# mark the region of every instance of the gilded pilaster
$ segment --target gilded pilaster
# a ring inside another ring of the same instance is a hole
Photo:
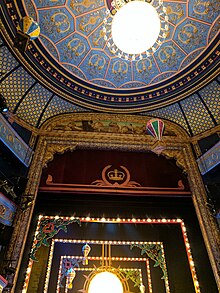
[[[219,290],[220,292],[220,235],[218,230],[217,225],[207,206],[207,197],[205,188],[195,160],[193,155],[192,150],[190,145],[186,145],[183,149],[187,164],[187,168],[188,178],[192,195],[194,205],[197,215],[200,226],[206,246],[209,257],[213,270],[216,281]]]
[[[7,258],[13,259],[13,265],[16,269],[13,282],[15,286],[17,280],[20,266],[22,258],[30,225],[35,204],[37,193],[38,187],[40,180],[42,169],[43,159],[45,155],[46,146],[46,142],[44,138],[40,138],[37,147],[31,166],[28,177],[28,181],[27,186],[25,191],[25,195],[32,196],[33,198],[31,205],[23,211],[21,209],[18,213],[16,221],[15,226],[10,244]],[[14,286],[10,292],[15,292]]]

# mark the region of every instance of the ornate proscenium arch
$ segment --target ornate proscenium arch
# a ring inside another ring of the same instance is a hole
[[[33,196],[33,205],[18,215],[16,227],[14,231],[12,242],[8,255],[9,259],[19,259],[15,264],[18,271],[24,250],[25,241],[32,217],[43,167],[53,159],[54,154],[59,153],[78,148],[113,150],[141,151],[144,152],[154,151],[155,140],[143,130],[147,119],[140,116],[135,117],[127,115],[119,117],[116,115],[91,114],[86,116],[83,114],[69,114],[65,116],[58,116],[46,122],[40,130],[38,143],[30,170],[29,175],[29,181],[27,186],[26,193]],[[163,143],[165,148],[160,154],[166,157],[175,159],[177,164],[187,173],[190,187],[195,208],[214,273],[217,284],[220,284],[219,275],[219,239],[216,225],[208,211],[206,204],[206,193],[191,147],[189,138],[183,130],[178,126],[166,121],[166,129],[163,139]],[[12,246],[16,240],[16,249]],[[17,279],[18,273],[15,276]]]

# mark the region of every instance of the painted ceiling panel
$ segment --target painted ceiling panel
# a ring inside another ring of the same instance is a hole
[[[20,67],[16,70],[12,71],[10,75],[1,82],[0,86],[0,90],[3,96],[7,99],[7,103],[10,110],[12,113],[15,109],[15,108],[22,98],[22,97],[26,92],[29,88],[36,81],[21,67]]]
[[[190,131],[186,121],[184,118],[183,114],[180,107],[178,103],[177,103],[170,106],[162,108],[157,110],[151,111],[144,113],[144,115],[158,117],[166,119],[176,123],[183,127],[188,133],[190,136]]]
[[[99,0],[93,1],[95,0],[88,1],[86,2],[82,0],[77,1],[73,0],[68,0],[68,5],[73,13],[73,14],[77,16],[90,11],[101,7],[104,6],[104,2],[103,0]]]
[[[208,37],[208,42],[210,43],[212,40],[218,33],[220,29],[220,15],[213,23],[213,24],[210,29]]]
[[[165,42],[155,54],[155,58],[151,57],[147,58],[144,63],[136,61],[132,62],[124,60],[118,60],[109,50],[104,39],[103,29],[103,21],[106,16],[106,10],[110,2],[102,0],[96,1],[88,1],[84,0],[78,1],[48,1],[33,0],[33,6],[29,0],[25,0],[24,3],[27,14],[34,15],[39,23],[41,28],[40,40],[46,51],[50,51],[49,48],[53,47],[53,56],[60,65],[64,68],[70,68],[79,66],[80,70],[69,71],[72,75],[81,79],[85,75],[88,82],[103,87],[122,89],[142,88],[150,84],[159,81],[155,78],[168,72],[167,76],[171,77],[194,61],[197,56],[207,47],[208,38],[210,42],[216,35],[217,31],[210,33],[212,29],[212,23],[218,18],[218,12],[217,1],[199,2],[195,0],[185,1],[168,1],[164,2],[169,18],[169,29]],[[144,71],[146,67],[151,69],[148,75],[139,74],[140,70]],[[187,60],[188,54],[192,56]]]
[[[0,76],[0,80],[9,72],[12,70],[19,64],[15,59],[10,53],[7,47],[6,46],[2,46],[1,48],[0,46],[0,59],[1,65]]]
[[[184,58],[180,65],[179,70],[183,69],[184,68],[194,61],[203,51],[204,49],[204,47],[202,47],[200,48],[195,50],[187,55],[185,59]]]
[[[220,99],[219,101],[220,95],[220,86],[218,82],[216,81],[214,81],[201,90],[200,89],[199,93],[202,97],[205,103],[208,107],[214,118],[219,125],[220,121]]]
[[[36,84],[25,96],[23,99],[16,112],[17,116],[22,118],[24,119],[30,124],[37,127],[37,123],[44,108],[52,95],[53,94],[39,84]]]
[[[187,13],[186,8],[187,8],[186,1],[182,1],[186,3],[175,3],[170,2],[167,6],[166,4],[167,12],[167,13],[169,17],[169,22],[174,25],[175,25],[181,21],[186,17]],[[170,31],[169,34],[171,34]]]
[[[193,96],[186,99],[180,102],[182,108],[190,125],[192,131],[194,135],[198,134],[215,126],[215,125],[208,112],[206,108],[198,96],[199,95],[193,95]]]
[[[75,30],[74,21],[71,15],[68,10],[64,7],[60,7],[62,8],[56,8],[49,10],[38,10],[38,13],[39,21],[41,24],[41,33],[46,36],[55,44],[56,44],[61,40],[69,35],[70,32],[74,32]]]
[[[219,4],[218,0],[213,0],[208,2],[202,1],[204,2],[199,1],[195,1],[192,6],[191,3],[193,3],[189,1],[188,8],[188,13],[189,17],[196,18],[199,20],[206,22],[213,23],[216,18],[219,14]]]
[[[74,105],[74,104],[68,102],[61,99],[57,96],[54,96],[49,104],[45,110],[45,111],[39,125],[40,126],[48,119],[56,115],[61,114],[67,113],[82,112],[88,112],[86,111],[92,112],[90,111],[85,109]]]
[[[118,113],[141,114],[169,120],[179,124],[191,135],[196,135],[211,128],[220,123],[219,105],[220,105],[219,84],[220,78],[216,78],[220,53],[217,47],[217,34],[220,28],[219,13],[216,0],[202,2],[197,0],[181,1],[165,1],[170,25],[166,40],[157,52],[151,57],[137,61],[128,61],[117,57],[110,52],[104,39],[103,30],[103,19],[106,14],[107,4],[112,0],[84,0],[52,1],[32,0],[16,1],[16,7],[13,0],[8,0],[13,9],[5,9],[6,22],[10,27],[5,25],[6,30],[16,32],[16,20],[19,15],[29,15],[39,22],[41,29],[40,39],[30,43],[27,52],[23,54],[24,62],[20,65],[7,48],[5,41],[0,40],[0,60],[2,65],[0,91],[6,99],[10,110],[28,123],[39,128],[45,121],[54,116],[66,113],[100,111]],[[39,77],[40,73],[48,78],[49,84]],[[29,72],[30,68],[24,69],[30,64],[35,71]]]
[[[207,45],[206,37],[205,39],[204,36],[207,36],[210,28],[210,25],[201,23],[197,21],[191,20],[185,20],[184,22],[179,25],[177,30],[176,31],[173,39],[178,46],[185,52],[188,54],[197,49],[203,47]]]

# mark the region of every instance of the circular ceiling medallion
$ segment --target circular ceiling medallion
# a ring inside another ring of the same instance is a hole
[[[156,41],[159,35],[160,31],[160,19],[158,14],[155,8],[150,4],[146,2],[138,1],[129,2],[118,10],[113,19],[112,26],[112,37],[115,44],[120,50],[128,54],[140,54],[152,47]]]
[[[216,3],[210,6],[208,10],[201,13],[200,6],[196,0],[182,1],[175,0],[171,1],[153,0],[151,4],[140,1],[144,5],[151,5],[156,9],[160,19],[160,34],[152,48],[147,50],[148,54],[129,54],[127,59],[113,52],[110,41],[107,34],[110,24],[124,6],[133,5],[132,1],[128,0],[121,8],[116,7],[117,1],[108,0],[102,1],[76,1],[72,0],[66,1],[51,1],[31,0],[18,1],[16,6],[13,0],[8,0],[7,4],[12,8],[7,10],[7,21],[8,31],[15,34],[21,16],[28,15],[38,22],[41,32],[37,40],[31,41],[26,52],[23,57],[33,76],[41,81],[43,85],[59,96],[82,107],[91,108],[95,110],[114,111],[126,113],[134,113],[154,110],[178,101],[194,92],[215,75],[218,61],[218,12]],[[139,37],[139,28],[133,31],[133,38]],[[147,31],[156,25],[152,23],[147,25]],[[137,21],[142,28],[146,26],[142,21]],[[133,20],[134,14],[133,10],[129,21]],[[107,30],[106,35],[103,30],[104,26]],[[157,44],[161,37],[162,44]],[[123,25],[126,31],[128,25]]]

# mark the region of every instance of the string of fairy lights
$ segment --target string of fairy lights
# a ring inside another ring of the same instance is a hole
[[[83,244],[86,242],[87,244],[96,245],[108,244],[115,245],[119,245],[123,246],[127,245],[129,246],[133,244],[152,244],[161,246],[163,257],[165,255],[162,242],[158,242],[128,241],[111,241],[95,240],[81,239],[83,240],[77,239],[53,239],[50,250],[46,277],[45,281],[44,292],[46,293],[48,289],[50,278],[50,274],[52,267],[52,262],[54,247],[56,243],[77,244]],[[148,293],[152,293],[152,285],[151,274],[150,270],[149,259],[144,257],[139,258],[139,257],[118,257],[111,256],[111,261],[130,262],[146,262],[146,268],[148,284]],[[82,256],[68,256],[64,255],[66,256],[61,256],[57,284],[56,293],[60,293],[60,281],[62,269],[62,264],[64,259],[69,259],[82,260],[85,258]],[[97,256],[88,256],[88,261],[101,261],[103,257]],[[82,268],[77,268],[77,267],[73,269],[76,271],[90,271],[95,269],[90,267]],[[165,278],[165,283],[166,293],[170,293],[170,290],[168,278]],[[122,272],[127,270],[131,271],[133,270],[138,270],[134,268],[125,269],[127,268],[121,268]],[[142,277],[142,273],[140,273],[140,279],[141,283],[143,282]],[[104,260],[110,260],[110,257],[104,257]],[[66,287],[65,289],[67,293],[68,292]]]
[[[83,257],[81,256],[76,256],[61,256],[60,260],[60,264],[57,283],[56,293],[60,293],[60,280],[62,272],[62,264],[65,259],[81,259],[82,261]],[[142,270],[138,268],[124,267],[125,268],[120,268],[120,271],[124,272],[129,271],[133,271],[138,272],[141,284],[143,282],[142,277]],[[96,269],[93,267],[75,267],[74,269],[75,271],[88,272],[94,271]],[[139,258],[139,261],[145,261],[146,263],[147,275],[149,278],[150,274],[150,270],[149,261],[147,258]],[[88,257],[89,261],[96,260],[102,261],[101,260],[103,259],[100,257]],[[120,258],[121,260],[125,261],[129,261],[132,259],[130,258]],[[68,291],[67,285],[66,283],[65,289],[65,293],[69,292]],[[112,257],[113,262],[117,258]],[[149,290],[149,292],[153,292],[151,291]]]
[[[41,222],[41,220],[45,219],[49,219],[53,220],[55,219],[72,220],[76,219],[82,222],[92,223],[96,223],[133,224],[131,223],[140,224],[176,224],[180,225],[182,233],[191,274],[194,285],[195,291],[197,293],[201,293],[199,283],[196,272],[195,264],[193,259],[185,225],[183,219],[156,219],[146,218],[142,219],[138,218],[109,218],[101,217],[103,218],[85,217],[69,217],[51,216],[47,216],[39,215],[38,220],[37,227],[35,233],[33,244],[36,243],[36,236],[38,235]],[[104,241],[100,240],[78,239],[52,239],[49,255],[46,276],[45,280],[44,293],[48,293],[48,288],[54,250],[55,243],[77,243],[100,244],[122,245],[143,244],[147,243],[150,244],[158,244],[162,245],[162,242],[149,242],[125,241],[121,240],[117,241],[112,240]],[[28,289],[28,285],[30,278],[33,264],[33,260],[30,258],[26,272],[25,281],[23,287],[22,293],[26,293]],[[149,292],[153,293],[151,277],[150,273],[150,269],[147,269],[147,273]],[[112,257],[112,260],[124,260],[127,258],[121,257]],[[165,287],[169,288],[168,277],[165,281]],[[95,260],[98,256],[90,257],[90,258]],[[164,250],[162,247],[162,252],[165,260]],[[139,258],[133,258],[133,262],[134,261]],[[150,264],[148,262],[147,266]],[[166,291],[167,293],[170,291]]]

